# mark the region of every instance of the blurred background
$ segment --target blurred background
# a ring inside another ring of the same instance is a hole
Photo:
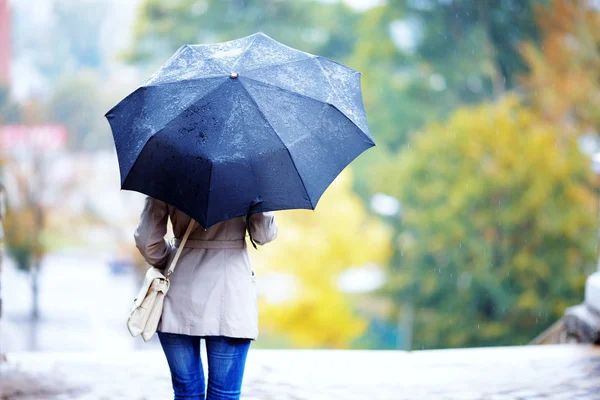
[[[560,318],[567,307],[582,302],[586,277],[596,270],[598,239],[598,179],[591,166],[600,146],[600,1],[596,0],[169,0],[0,0],[0,203],[2,211],[4,253],[0,273],[0,352],[49,350],[158,349],[157,339],[148,345],[130,337],[124,322],[146,267],[134,246],[133,234],[143,203],[143,195],[120,191],[116,152],[104,113],[135,88],[183,44],[223,42],[261,31],[293,47],[334,59],[362,72],[363,95],[371,130],[378,146],[359,157],[326,192],[315,211],[278,212],[279,240],[252,253],[260,299],[260,338],[255,345],[265,348],[419,349],[526,344]],[[97,295],[109,305],[98,308]]]

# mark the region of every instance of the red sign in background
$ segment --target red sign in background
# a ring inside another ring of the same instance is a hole
[[[19,148],[35,148],[43,150],[57,150],[64,147],[67,141],[67,132],[64,126],[58,125],[8,125],[0,126],[0,149],[9,150]]]
[[[10,30],[11,30],[9,6],[8,4],[8,0],[0,0],[0,85],[4,85],[8,84],[10,80],[11,44]]]

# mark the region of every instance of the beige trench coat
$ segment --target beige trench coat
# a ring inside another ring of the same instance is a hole
[[[251,267],[246,244],[246,217],[239,217],[216,224],[206,230],[196,223],[183,250],[176,267],[170,279],[170,288],[166,296],[162,314],[157,331],[202,336],[223,336],[256,339],[258,335],[258,314],[254,272]],[[172,244],[165,238],[168,218],[170,218],[176,238],[182,238],[191,218],[162,201],[148,197],[137,228],[134,235],[136,246],[149,264],[166,270],[179,244],[178,239]],[[250,229],[255,243],[263,245],[277,237],[277,227],[273,212],[252,214],[250,218]]]

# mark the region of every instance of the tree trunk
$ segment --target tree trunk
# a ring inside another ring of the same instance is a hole
[[[40,261],[36,260],[31,271],[31,277],[32,299],[32,319],[36,322],[39,318],[39,279]]]
[[[35,221],[36,225],[34,253],[34,261],[32,271],[32,298],[33,302],[32,307],[32,317],[35,322],[39,319],[39,273],[41,265],[41,261],[43,256],[43,247],[41,241],[41,234],[44,228],[44,213],[41,204],[40,192],[35,194],[35,199],[34,204],[36,215]],[[41,175],[41,160],[36,158],[34,166],[35,174],[38,178],[38,187],[43,187],[43,183]]]

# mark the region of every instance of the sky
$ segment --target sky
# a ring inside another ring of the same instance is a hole
[[[111,17],[105,21],[107,31],[111,31],[110,39],[113,45],[117,48],[122,48],[128,44],[132,33],[136,15],[136,9],[142,0],[102,0],[111,10]],[[11,0],[11,8],[18,13],[27,15],[33,27],[42,27],[52,23],[52,8],[54,3],[69,1],[76,1],[80,3],[88,3],[97,2],[97,0]]]
[[[23,100],[33,95],[44,93],[48,84],[43,75],[36,67],[34,60],[37,50],[36,46],[29,46],[34,41],[43,41],[44,33],[52,27],[53,22],[53,5],[58,2],[75,1],[86,3],[98,2],[96,0],[10,0],[14,23],[13,30],[15,36],[13,40],[12,83],[11,88],[16,99]],[[102,0],[110,10],[110,18],[104,18],[99,44],[102,51],[106,56],[109,66],[117,69],[121,68],[125,70],[127,67],[117,60],[116,55],[130,45],[134,28],[137,8],[142,0]]]

